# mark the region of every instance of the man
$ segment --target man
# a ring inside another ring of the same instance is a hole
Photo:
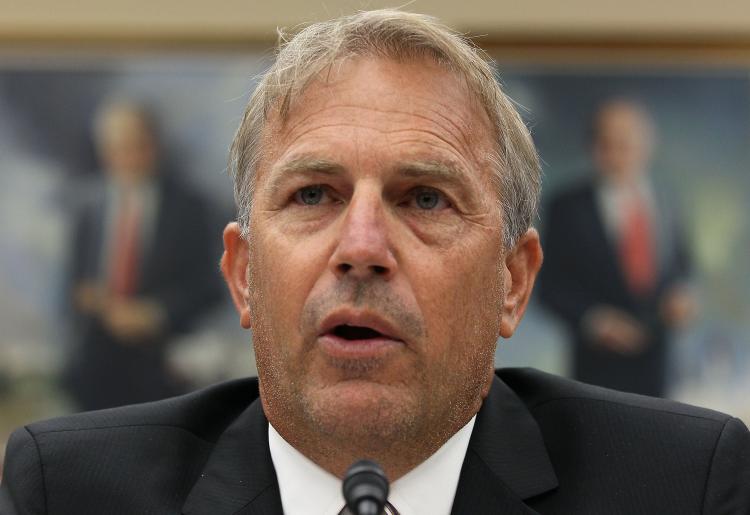
[[[740,513],[748,507],[749,435],[742,422],[714,412],[597,389],[528,370],[492,371],[496,336],[510,337],[524,312],[542,257],[537,233],[530,227],[539,186],[539,164],[528,133],[479,52],[430,17],[387,10],[367,12],[308,27],[285,45],[253,95],[232,149],[240,220],[225,229],[222,268],[244,327],[252,328],[260,379],[229,383],[178,399],[29,426],[18,431],[10,443],[0,504],[7,513],[337,514],[343,505],[339,480],[351,462],[365,457],[379,462],[392,482],[389,501],[400,514],[649,513]]]
[[[594,119],[593,158],[597,175],[562,192],[552,199],[547,215],[545,246],[547,261],[541,276],[541,300],[569,327],[573,342],[573,376],[578,380],[620,390],[655,396],[664,396],[667,376],[667,347],[668,331],[689,321],[695,309],[695,302],[687,285],[688,259],[677,218],[668,201],[657,195],[648,177],[649,163],[653,147],[654,129],[648,114],[637,104],[624,100],[611,100],[600,107]]]
[[[85,201],[76,217],[71,259],[70,290],[72,352],[64,376],[64,383],[79,410],[92,410],[168,397],[184,392],[184,385],[168,368],[165,355],[168,342],[176,335],[188,328],[220,298],[220,285],[212,273],[217,257],[213,255],[207,208],[203,200],[162,169],[155,127],[151,116],[141,105],[119,100],[105,105],[97,113],[94,135],[103,166],[105,180],[93,196]]]

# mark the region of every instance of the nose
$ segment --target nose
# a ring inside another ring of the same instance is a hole
[[[329,266],[337,277],[342,278],[346,276],[362,280],[377,277],[387,280],[393,276],[398,266],[391,248],[383,202],[379,190],[373,188],[365,191],[355,191],[348,206],[340,231],[337,245],[330,259]]]

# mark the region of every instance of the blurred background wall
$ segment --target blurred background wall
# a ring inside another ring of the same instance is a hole
[[[131,2],[81,0],[74,2],[0,0],[0,249],[0,450],[11,428],[32,420],[77,409],[58,384],[59,374],[69,355],[66,284],[75,206],[88,190],[101,168],[91,135],[93,115],[102,103],[116,96],[148,104],[159,123],[164,159],[209,203],[216,234],[213,251],[218,261],[221,228],[232,216],[231,183],[225,172],[226,152],[257,74],[267,66],[278,29],[367,8],[394,6],[383,1],[261,2],[239,0]],[[633,97],[651,113],[659,135],[652,164],[654,179],[680,206],[694,264],[693,282],[700,306],[699,316],[686,328],[672,335],[668,385],[670,397],[728,411],[750,422],[750,316],[750,212],[750,6],[744,1],[661,1],[602,2],[593,0],[520,2],[515,1],[411,2],[404,9],[432,14],[469,35],[497,61],[500,78],[527,118],[544,161],[545,199],[583,176],[590,167],[590,119],[598,103],[617,96]],[[224,378],[256,373],[248,335],[241,332],[227,298],[196,321],[192,331],[168,343],[169,364],[196,387]],[[529,365],[564,374],[569,372],[569,346],[565,329],[534,300],[518,336],[500,343],[496,361],[502,365]]]
[[[410,10],[433,14],[458,29],[499,39],[515,38],[531,41],[541,38],[608,39],[619,37],[633,41],[646,36],[660,41],[677,38],[703,42],[747,39],[750,22],[746,2],[735,0],[712,2],[701,0],[665,0],[658,2],[639,0],[623,2],[587,0],[518,2],[485,0],[470,0],[457,4],[448,0],[415,1],[402,4],[381,1],[330,0],[325,2],[307,2],[303,0],[290,0],[275,2],[224,0],[213,2],[166,0],[155,2],[144,0],[121,2],[86,0],[62,3],[49,0],[26,1],[4,0],[0,29],[6,38],[44,40],[123,39],[175,41],[179,39],[214,43],[222,41],[266,43],[278,26],[292,26],[299,23],[328,18],[359,9],[403,6]]]

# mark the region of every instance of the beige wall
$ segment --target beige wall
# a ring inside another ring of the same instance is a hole
[[[401,2],[336,0],[64,0],[0,0],[0,39],[6,45],[17,42],[80,41],[124,41],[234,43],[270,42],[275,38],[275,28],[353,11],[365,5],[371,8],[396,5]],[[434,14],[455,27],[476,34],[485,34],[488,41],[565,41],[570,40],[671,41],[730,44],[750,47],[750,0],[702,1],[687,0],[418,0],[409,4],[406,9]]]

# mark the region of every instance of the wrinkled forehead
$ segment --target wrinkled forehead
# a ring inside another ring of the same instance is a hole
[[[378,123],[379,118],[390,117],[390,121],[402,121],[401,129],[430,130],[430,121],[434,122],[434,129],[445,128],[467,142],[467,147],[478,158],[494,148],[494,128],[481,100],[464,76],[429,57],[398,59],[366,55],[339,59],[309,79],[304,86],[289,102],[285,111],[281,98],[269,111],[263,134],[264,145],[261,162],[271,160],[276,156],[274,147],[286,137],[293,136],[296,130],[322,113],[336,109],[340,118],[350,113],[349,124],[359,126]]]
[[[342,49],[339,55],[331,58],[330,62],[319,69],[303,70],[287,84],[289,93],[276,104],[282,104],[288,108],[305,95],[309,88],[314,85],[334,84],[338,81],[345,78],[354,63],[363,62],[374,62],[387,63],[393,65],[402,65],[410,69],[410,73],[414,74],[416,69],[421,67],[426,74],[442,76],[462,84],[467,102],[481,108],[481,86],[477,84],[470,84],[469,73],[465,71],[461,71],[459,65],[451,63],[445,58],[428,49],[412,48],[405,46],[397,50],[392,50],[372,48]],[[282,118],[288,109],[281,109]]]

